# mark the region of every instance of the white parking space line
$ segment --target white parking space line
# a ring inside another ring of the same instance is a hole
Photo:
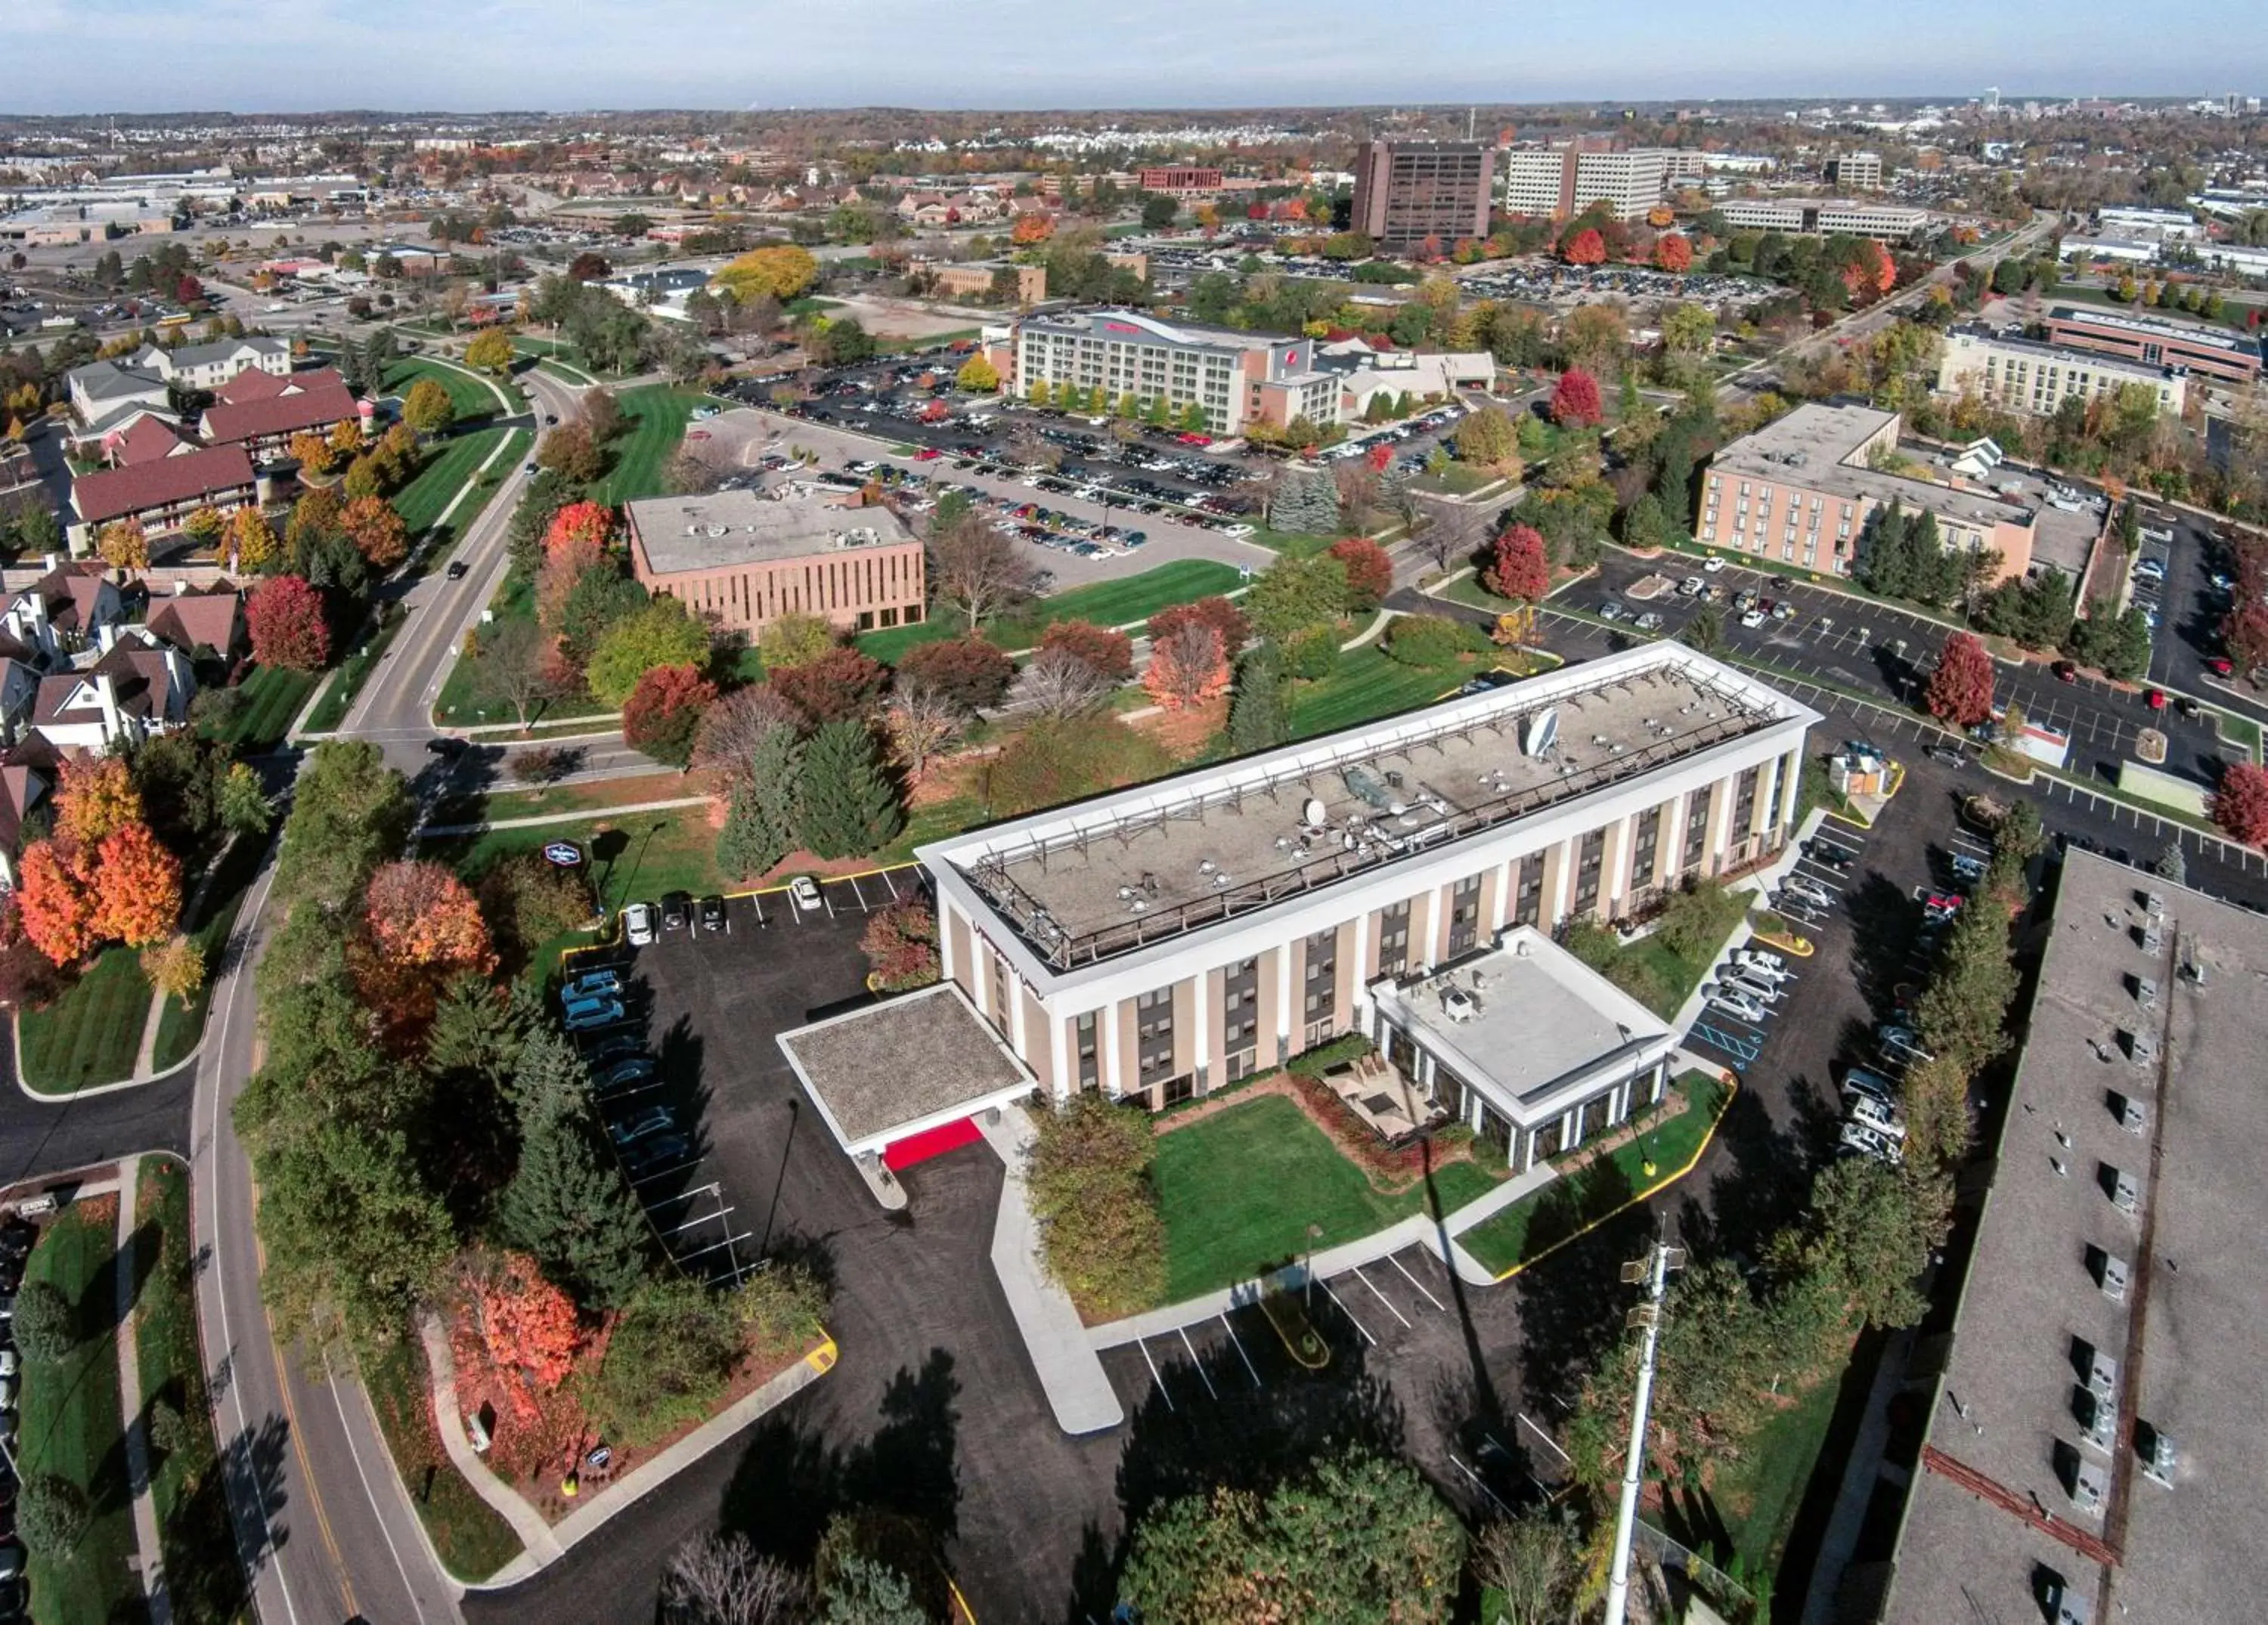
[[[1217,1401],[1219,1397],[1217,1388],[1199,1357],[1188,1335],[1187,1328],[1183,1327],[1177,1329],[1181,1340],[1188,1353],[1190,1364],[1197,1371],[1211,1396]]]
[[[902,901],[901,897],[887,869],[880,871],[880,876],[890,893],[893,901]]]
[[[702,1214],[668,1229],[659,1232],[665,1239],[674,1236],[723,1217],[735,1210],[734,1207],[725,1206],[711,1212]]]
[[[696,1157],[666,1168],[660,1169],[631,1181],[633,1188],[649,1184],[697,1165],[700,1159]]]
[[[1369,1345],[1376,1347],[1378,1340],[1352,1312],[1343,1298],[1334,1290],[1329,1279],[1321,1279],[1319,1283],[1333,1303],[1338,1306]]]
[[[722,1248],[732,1246],[734,1242],[751,1239],[753,1232],[742,1232],[736,1234],[729,1233],[719,1240],[689,1253],[674,1255],[681,1266]]]
[[[1512,1511],[1488,1487],[1477,1473],[1453,1452],[1447,1459],[1471,1481],[1474,1486],[1503,1514],[1509,1515]]]
[[[1228,1317],[1225,1312],[1219,1316],[1256,1388],[1263,1388],[1264,1385]]]
[[[1559,1458],[1563,1464],[1572,1466],[1572,1458],[1541,1424],[1536,1423],[1523,1411],[1516,1415],[1516,1421]]]
[[[1398,1255],[1388,1254],[1388,1260],[1422,1296],[1438,1311],[1445,1311],[1446,1307],[1400,1261]]]
[[[1152,1377],[1153,1389],[1167,1403],[1169,1413],[1178,1409],[1164,1381],[1160,1371],[1147,1349],[1145,1340],[1137,1338],[1137,1344]]]
[[[1407,1330],[1413,1324],[1408,1320],[1393,1302],[1383,1294],[1358,1265],[1351,1271]]]
[[[836,918],[836,914],[832,900],[828,894],[828,888],[822,884],[819,889],[822,903],[830,919]]]

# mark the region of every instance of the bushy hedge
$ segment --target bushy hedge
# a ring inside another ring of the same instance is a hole
[[[1390,658],[1403,664],[1426,668],[1445,666],[1454,663],[1460,655],[1486,647],[1486,639],[1478,628],[1450,616],[1425,614],[1397,615],[1386,632],[1384,648]]]
[[[1156,1139],[1146,1115],[1090,1092],[1076,1096],[1058,1110],[1038,1114],[1039,1136],[1028,1175],[1029,1202],[1041,1228],[1042,1252],[1049,1272],[1091,1319],[1114,1319],[1155,1305],[1164,1294],[1166,1237],[1150,1173]]]

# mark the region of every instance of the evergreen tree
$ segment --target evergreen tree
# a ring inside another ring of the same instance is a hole
[[[587,1069],[569,1039],[546,1027],[531,1034],[522,1047],[514,1081],[521,1133],[519,1165],[498,1202],[495,1227],[504,1243],[527,1252],[585,1307],[615,1307],[625,1303],[646,1272],[650,1252],[644,1220],[605,1140],[589,1099]]]
[[[1281,648],[1271,643],[1262,643],[1246,654],[1239,664],[1227,729],[1231,752],[1243,755],[1286,743],[1291,736],[1292,684]]]
[[[846,719],[824,724],[814,736],[804,765],[799,827],[802,845],[821,857],[834,858],[864,855],[878,849],[899,832],[903,821],[898,792],[880,768],[871,732],[862,722]]]
[[[770,728],[750,753],[747,770],[731,798],[718,848],[718,864],[728,876],[741,877],[762,874],[777,864],[797,843],[805,746],[789,726]]]

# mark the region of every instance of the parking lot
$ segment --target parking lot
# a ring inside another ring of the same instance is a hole
[[[1494,265],[1457,273],[1458,284],[1466,296],[1543,305],[1566,306],[1613,298],[1638,303],[1663,304],[1690,301],[1704,305],[1720,317],[1735,315],[1782,292],[1775,285],[1751,276],[1697,271],[1678,275],[1633,265],[1574,266],[1540,254],[1509,265]]]

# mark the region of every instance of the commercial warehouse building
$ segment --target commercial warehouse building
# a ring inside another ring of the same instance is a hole
[[[1218,194],[1224,187],[1224,173],[1218,167],[1189,166],[1151,166],[1138,170],[1136,182],[1141,191],[1178,198],[1204,197]]]
[[[2249,384],[2258,379],[2262,369],[2262,343],[2223,327],[2189,324],[2167,318],[2075,305],[2056,305],[2048,312],[2047,326],[2049,342],[2098,354],[2120,357],[2150,366],[2175,366],[2228,382]]]
[[[1466,1121],[1523,1165],[1580,1142],[1659,1093],[1669,1040],[1660,1023],[1607,989],[1546,939],[1569,921],[1634,918],[1679,886],[1765,859],[1788,840],[1806,733],[1817,714],[1743,673],[1675,643],[1650,643],[1478,695],[921,847],[938,902],[943,971],[1052,1098],[1087,1090],[1156,1108],[1195,1098],[1349,1033],[1369,1035],[1394,1062],[1417,1121]],[[1514,1028],[1540,1035],[1506,1047],[1486,1037]],[[1555,1011],[1567,1031],[1544,1040]]]
[[[1849,575],[1872,512],[1895,500],[1904,510],[1933,514],[1947,548],[1996,551],[2001,559],[1996,581],[2021,577],[2032,568],[2036,509],[1981,489],[1944,484],[1875,465],[1897,452],[1901,423],[1898,415],[1864,407],[1806,403],[1780,419],[1719,449],[1708,467],[1696,518],[1696,536],[1705,546],[1731,548],[1812,570]]]
[[[1486,143],[1372,140],[1356,156],[1351,225],[1389,252],[1406,251],[1434,238],[1444,252],[1457,239],[1486,237],[1498,148]]]
[[[2255,1550],[2268,1481],[2259,1436],[2259,1373],[2268,1349],[2258,1308],[2268,1298],[2268,1100],[2259,1086],[2268,1012],[2255,991],[2268,974],[2268,919],[2076,848],[2065,855],[2022,1048],[1983,1199],[1950,1330],[1922,1328],[1900,1404],[1926,1429],[1917,1465],[1884,1465],[1875,1494],[1907,1493],[1892,1558],[1848,1570],[1833,1618],[1910,1625],[1991,1620],[2110,1625],[2120,1620],[2237,1621],[2260,1617]]]
[[[1936,387],[1940,393],[1956,396],[1971,393],[1993,405],[2036,415],[2051,415],[2066,398],[2088,400],[2115,395],[2124,386],[2136,385],[2150,390],[2161,414],[2178,416],[2184,408],[2187,379],[2182,369],[2128,361],[2088,351],[2025,339],[2020,330],[1999,331],[1978,325],[1951,329],[1947,335]]]
[[[925,586],[924,548],[895,515],[882,507],[850,508],[799,491],[792,484],[764,490],[736,490],[631,502],[624,509],[635,578],[652,592],[670,594],[725,630],[746,631],[753,639],[768,622],[789,612],[819,615],[846,631],[859,632],[919,622],[924,616]]]
[[[1871,238],[1888,242],[1904,242],[1931,224],[1932,216],[1924,209],[1841,199],[1725,198],[1712,206],[1729,227],[1737,230],[1758,230],[1812,236],[1848,235]]]
[[[1005,381],[1015,394],[1028,397],[1038,383],[1050,390],[1103,388],[1112,402],[1129,393],[1145,403],[1161,396],[1174,414],[1198,406],[1210,430],[1233,436],[1257,419],[1282,425],[1302,415],[1318,425],[1340,422],[1341,380],[1337,372],[1320,366],[1314,342],[1167,321],[1137,312],[1105,309],[1033,315],[1016,323],[1012,345],[1012,375]]]
[[[1662,149],[1613,147],[1602,143],[1580,141],[1544,146],[1515,146],[1507,151],[1505,204],[1506,213],[1562,220],[1603,202],[1619,220],[1640,218],[1662,200],[1670,171],[1670,156]],[[1682,173],[1690,167],[1681,154],[1678,167]]]

